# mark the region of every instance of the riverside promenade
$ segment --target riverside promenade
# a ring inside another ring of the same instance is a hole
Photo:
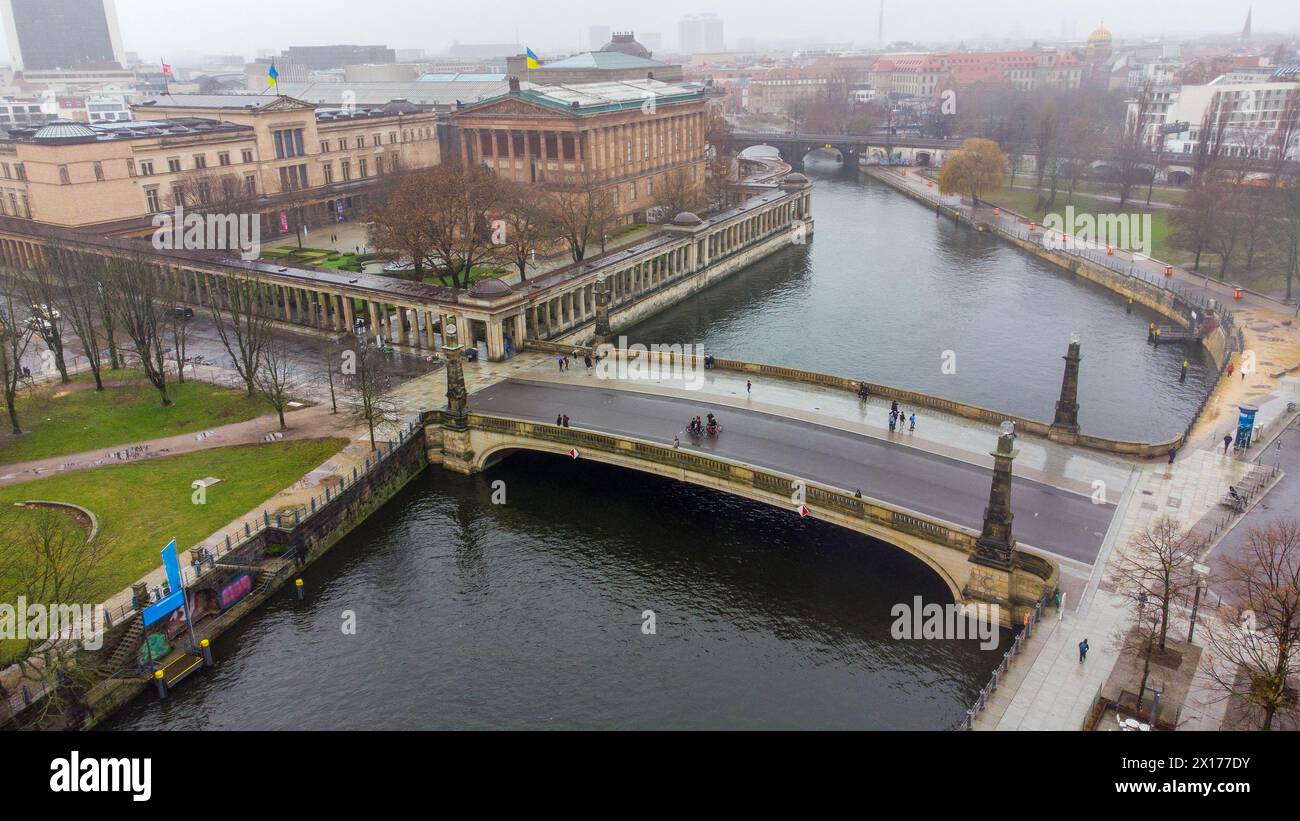
[[[1234,372],[1220,381],[1173,465],[1133,463],[1133,475],[1120,499],[1114,531],[1102,553],[1102,562],[1080,598],[1067,595],[1062,613],[1043,622],[1028,645],[1026,656],[1013,666],[975,722],[975,729],[1080,729],[1119,658],[1114,637],[1129,617],[1121,600],[1105,580],[1133,537],[1162,516],[1169,516],[1185,529],[1214,523],[1215,536],[1203,560],[1213,566],[1225,532],[1231,534],[1226,551],[1250,523],[1230,527],[1220,503],[1229,485],[1240,484],[1260,461],[1271,465],[1271,441],[1297,419],[1290,407],[1300,403],[1300,337],[1293,306],[1247,291],[1238,300],[1232,287],[1174,265],[1168,277],[1163,262],[1117,249],[1111,255],[1104,249],[1083,252],[1083,258],[1122,273],[1127,269],[1140,281],[1177,289],[1185,297],[1215,300],[1232,311],[1244,340],[1243,351],[1233,355]],[[940,219],[956,213],[970,225],[987,224],[1015,237],[1029,236],[1029,224],[1017,215],[962,203],[960,196],[940,194],[936,184],[911,170],[871,168],[869,176],[937,207]],[[1211,689],[1204,668],[1196,674],[1181,714],[1179,728],[1218,729],[1227,706]],[[1234,429],[1238,404],[1258,405],[1257,446],[1240,455],[1222,453],[1222,437]],[[1176,612],[1174,632],[1187,631],[1188,608]],[[1077,644],[1087,637],[1091,648],[1086,662],[1079,663]],[[1201,609],[1204,618],[1216,618],[1212,605]],[[1213,575],[1209,578],[1210,602],[1216,601]],[[1265,494],[1254,501],[1269,504]]]

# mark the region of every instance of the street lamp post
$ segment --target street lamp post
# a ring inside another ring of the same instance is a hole
[[[1193,566],[1193,570],[1199,577],[1195,588],[1193,604],[1191,612],[1188,637],[1188,644],[1192,643],[1193,639],[1195,626],[1202,592],[1207,586],[1208,577],[1210,573],[1210,568],[1204,564],[1196,563]]]

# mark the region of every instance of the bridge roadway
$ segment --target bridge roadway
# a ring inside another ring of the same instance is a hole
[[[487,387],[470,396],[470,410],[553,424],[557,414],[567,413],[575,427],[663,442],[679,437],[683,448],[711,454],[847,490],[861,489],[863,495],[979,531],[990,488],[991,469],[888,441],[794,419],[707,402],[607,388],[592,388],[511,378]],[[1013,534],[1027,546],[1093,565],[1116,508],[1113,504],[1094,504],[1090,497],[1016,476],[1012,490]],[[704,416],[711,411],[723,422],[724,430],[719,437],[692,441],[684,432],[686,422],[695,415]]]

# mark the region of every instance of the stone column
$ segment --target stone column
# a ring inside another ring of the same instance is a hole
[[[996,449],[991,454],[994,458],[994,468],[988,505],[985,510],[981,535],[977,540],[975,553],[971,557],[972,562],[1009,572],[1012,568],[1012,556],[1015,546],[1012,530],[1013,515],[1011,509],[1012,464],[1019,451],[1015,447],[1014,426],[1009,422],[1003,422],[1003,431],[999,437]]]
[[[462,357],[464,349],[459,342],[460,329],[455,316],[445,315],[442,322],[444,347],[443,351],[446,361],[447,383],[447,407],[445,425],[452,430],[463,431],[467,429],[468,395],[463,372]]]
[[[602,273],[598,273],[595,280],[595,329],[593,341],[593,347],[605,344],[610,344],[612,340],[612,333],[609,320],[609,295],[605,275]]]
[[[1056,404],[1055,417],[1049,432],[1050,439],[1058,441],[1074,442],[1079,434],[1078,413],[1079,405],[1077,399],[1080,356],[1080,343],[1077,337],[1071,339],[1066,355],[1062,358],[1066,361],[1060,396]]]

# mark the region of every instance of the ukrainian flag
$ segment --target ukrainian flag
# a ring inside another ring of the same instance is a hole
[[[527,69],[536,69],[540,67],[540,63],[539,60],[531,48],[526,48],[526,65]]]
[[[268,70],[268,87],[277,87],[278,83],[278,71],[275,66],[274,62],[272,62]]]

